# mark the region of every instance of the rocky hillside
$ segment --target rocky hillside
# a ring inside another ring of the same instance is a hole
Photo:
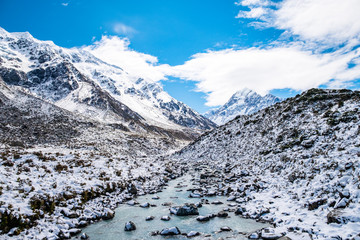
[[[21,88],[7,85],[0,79],[0,239],[45,239],[65,239],[81,231],[78,227],[85,227],[88,223],[103,219],[111,219],[114,215],[114,209],[118,204],[139,194],[158,191],[169,179],[182,174],[182,168],[160,157],[183,146],[185,142],[176,139],[186,136],[181,132],[153,127],[151,133],[145,135],[131,132],[126,126],[119,124],[99,122],[74,113],[28,94]]]
[[[208,166],[202,177],[202,194],[206,194],[211,185],[215,187],[218,194],[228,195],[239,204],[237,213],[243,216],[272,222],[280,233],[294,232],[310,234],[311,239],[355,239],[359,238],[360,220],[360,96],[360,91],[311,89],[301,94],[248,116],[241,116],[211,132],[202,136],[195,142],[174,155],[174,160],[188,162],[197,166]]]
[[[85,50],[60,48],[50,41],[40,41],[34,38],[28,33],[9,33],[0,28],[0,75],[6,84],[14,86],[19,86],[27,90],[31,94],[64,109],[104,123],[121,124],[127,127],[130,131],[138,133],[152,132],[152,127],[187,132],[189,137],[213,128],[215,124],[194,111],[183,103],[176,100],[166,93],[159,84],[150,82],[145,79],[138,79],[128,74],[125,70],[102,61]]]
[[[239,115],[248,115],[256,112],[264,108],[274,104],[281,101],[281,99],[273,95],[269,94],[262,96],[253,91],[249,89],[243,89],[243,90],[236,92],[224,105],[217,109],[208,112],[203,116],[205,116],[217,124],[222,125],[228,122],[233,119]]]

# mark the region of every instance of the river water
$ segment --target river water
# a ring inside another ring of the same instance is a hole
[[[216,239],[220,238],[243,239],[248,239],[242,233],[250,233],[262,228],[270,226],[268,224],[260,223],[250,219],[245,219],[236,215],[231,211],[228,218],[220,218],[216,217],[207,222],[200,222],[196,220],[196,216],[179,216],[171,215],[168,206],[162,206],[162,203],[171,202],[173,206],[181,205],[185,203],[196,203],[201,200],[198,198],[189,198],[188,188],[197,187],[192,185],[190,174],[168,182],[168,186],[161,192],[137,197],[135,200],[141,204],[146,202],[157,205],[156,207],[142,208],[139,205],[131,206],[127,204],[121,204],[115,211],[116,213],[114,218],[110,220],[98,222],[90,225],[82,230],[89,236],[91,240],[105,240],[156,239],[188,239],[183,235],[167,237],[161,236],[150,236],[150,232],[155,231],[161,231],[162,229],[175,226],[179,228],[182,233],[188,233],[191,231],[198,231],[202,235],[191,239]],[[216,214],[225,208],[229,208],[230,202],[226,201],[227,197],[218,196],[212,197],[205,197],[210,203],[217,200],[223,202],[221,205],[205,204],[199,210],[200,215],[205,215],[213,213]],[[124,231],[125,223],[129,221],[135,222],[136,230],[129,232]],[[233,230],[230,232],[221,232],[220,227],[229,227]],[[166,221],[160,220],[161,217],[166,215],[171,216],[171,221]],[[149,221],[145,220],[147,216],[154,216],[155,220]],[[156,194],[159,198],[158,200],[152,199]],[[204,237],[209,233],[212,237]]]

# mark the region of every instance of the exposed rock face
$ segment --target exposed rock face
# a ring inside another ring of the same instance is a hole
[[[199,215],[198,208],[193,204],[186,204],[182,206],[172,207],[170,208],[170,212],[178,216],[184,216],[195,215]]]
[[[253,91],[249,89],[244,89],[237,92],[230,98],[228,102],[219,108],[208,112],[204,115],[217,124],[222,125],[228,122],[234,118],[239,115],[249,115],[269,106],[281,101],[281,99],[273,95],[269,94],[262,96]]]

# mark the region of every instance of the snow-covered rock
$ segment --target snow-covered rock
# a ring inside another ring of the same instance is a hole
[[[178,227],[169,227],[171,228],[166,228],[162,230],[161,229],[160,235],[168,236],[177,235],[181,234],[181,233]]]
[[[132,231],[136,230],[136,225],[131,221],[130,221],[126,223],[124,229],[126,231]]]
[[[198,208],[194,205],[196,204],[185,204],[181,206],[175,206],[170,208],[170,212],[175,215],[180,216],[197,215],[199,215]]]

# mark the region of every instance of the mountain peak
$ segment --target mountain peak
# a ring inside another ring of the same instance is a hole
[[[238,97],[247,97],[252,95],[257,94],[256,92],[248,88],[244,88],[234,93],[231,98]]]
[[[217,109],[211,111],[205,114],[208,118],[219,125],[222,125],[240,115],[248,115],[258,111],[266,107],[281,101],[281,99],[273,95],[268,94],[263,97],[254,91],[245,87],[244,89],[238,91],[234,93],[228,101],[224,105]]]

